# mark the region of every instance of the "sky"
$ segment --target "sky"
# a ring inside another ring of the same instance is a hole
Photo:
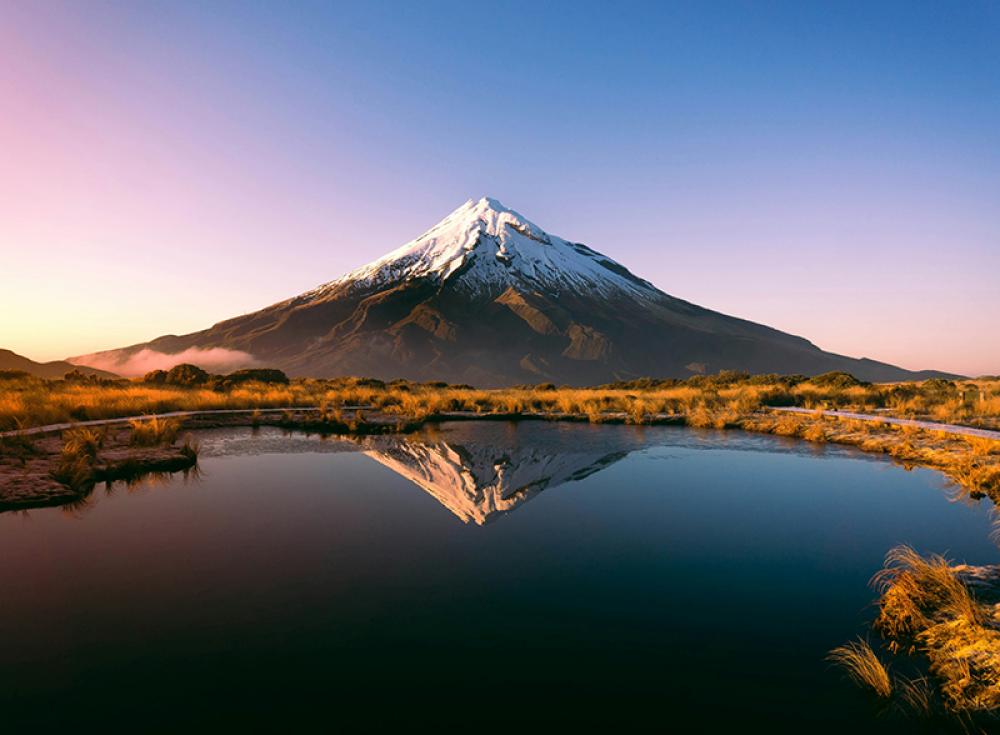
[[[672,295],[806,337],[825,350],[974,375],[1000,370],[1000,2],[620,2],[449,3],[57,2],[0,1],[0,346],[44,361],[201,329],[332,280],[416,237],[469,198],[492,195],[546,230],[602,251]]]

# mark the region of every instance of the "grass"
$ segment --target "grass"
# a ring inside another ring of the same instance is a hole
[[[994,626],[991,616],[992,608],[979,600],[959,575],[957,567],[939,555],[924,556],[907,546],[898,546],[888,553],[883,569],[873,578],[873,584],[880,593],[879,612],[874,626],[884,637],[891,652],[908,656],[917,655],[923,658],[932,679],[901,680],[896,687],[902,701],[911,710],[929,712],[939,698],[945,711],[961,715],[995,712],[1000,706],[1000,632]],[[831,656],[846,667],[855,680],[869,685],[882,696],[888,696],[882,677],[875,671],[871,656],[857,649],[858,643],[836,649]],[[932,680],[936,685],[936,692],[932,690]]]
[[[140,456],[130,456],[112,461],[100,458],[100,453],[108,442],[108,429],[78,427],[62,432],[62,447],[51,473],[53,478],[85,498],[97,482],[137,478],[152,472],[169,472],[189,469],[197,463],[200,446],[188,435],[176,452],[144,454]],[[130,422],[132,429],[128,445],[134,447],[153,447],[173,444],[181,427],[178,420],[153,418]]]
[[[961,619],[977,625],[982,623],[982,612],[966,587],[956,577],[948,560],[938,555],[922,556],[906,545],[893,548],[887,555],[883,569],[873,577],[873,584],[881,593],[880,610],[876,625],[888,638],[894,650],[906,649],[910,652],[916,650],[920,635],[934,624],[936,618]]]
[[[872,584],[879,591],[878,614],[873,626],[884,638],[886,650],[898,658],[899,664],[918,668],[919,676],[890,675],[890,669],[862,638],[832,650],[828,659],[840,665],[855,683],[869,689],[882,699],[892,699],[905,713],[923,716],[956,718],[962,729],[984,718],[991,722],[1000,708],[1000,634],[992,617],[992,605],[979,600],[963,574],[976,572],[967,567],[958,567],[940,555],[922,555],[907,546],[899,546],[888,552],[882,570],[873,577]]]
[[[861,421],[825,419],[817,414],[780,414],[763,412],[768,407],[846,408],[862,412],[883,411],[888,414],[1000,425],[1000,380],[956,381],[931,380],[920,383],[866,384],[840,372],[811,378],[772,375],[749,376],[732,372],[683,380],[641,380],[587,388],[557,387],[549,384],[488,390],[457,386],[353,378],[259,382],[242,375],[239,381],[205,374],[191,386],[158,380],[47,381],[21,376],[0,378],[0,430],[80,420],[217,409],[252,409],[251,425],[262,423],[261,408],[322,407],[308,419],[285,417],[285,424],[329,433],[403,430],[443,415],[568,418],[596,423],[686,423],[693,427],[711,429],[735,428],[814,441],[854,445],[865,451],[887,454],[907,466],[934,466],[967,490],[1000,498],[1000,442]],[[145,447],[174,441],[180,426],[154,418],[133,422],[134,444]],[[397,422],[381,426],[347,408],[361,406]]]
[[[848,408],[860,411],[882,410],[898,416],[918,416],[970,423],[1000,422],[1000,381],[926,382],[871,385],[841,378],[797,378],[724,374],[683,381],[640,381],[588,388],[533,386],[488,390],[440,384],[388,383],[368,379],[296,380],[288,383],[230,382],[220,378],[213,387],[177,385],[126,380],[91,383],[15,378],[0,380],[0,430],[15,429],[20,421],[25,426],[186,410],[362,405],[419,419],[443,412],[504,413],[516,414],[532,412],[577,414],[601,421],[613,413],[632,423],[645,423],[659,415],[691,415],[695,424],[714,427],[767,406],[799,406],[809,408]],[[983,450],[997,454],[996,447]]]
[[[282,427],[327,435],[336,434],[370,435],[375,434],[405,433],[418,429],[422,424],[420,420],[415,421],[401,416],[391,421],[368,421],[362,409],[345,411],[339,407],[323,406],[317,411],[302,412],[284,411],[277,423]],[[251,416],[251,426],[259,425],[260,419]]]
[[[133,420],[129,422],[132,430],[130,444],[134,446],[153,446],[173,444],[181,428],[181,423],[178,419],[170,418],[166,419],[154,416],[149,418]]]
[[[863,639],[859,639],[833,649],[828,656],[828,660],[843,668],[849,677],[860,686],[870,688],[878,697],[889,698],[894,690],[888,670],[872,649],[869,643]]]
[[[96,475],[96,465],[98,453],[103,446],[107,435],[104,431],[86,428],[74,428],[63,433],[63,446],[56,468],[52,473],[54,478],[74,491],[84,492],[93,487]]]
[[[800,438],[815,442],[827,442],[855,446],[867,452],[885,454],[907,467],[924,466],[938,469],[956,484],[975,496],[987,495],[1000,501],[1000,454],[979,449],[983,445],[968,441],[975,438],[912,427],[903,427],[877,422],[825,417],[812,414],[771,414],[753,415],[741,420],[739,424],[744,430]]]
[[[285,383],[217,380],[211,384],[180,385],[136,380],[88,382],[42,380],[25,377],[0,379],[0,430],[53,423],[190,410],[361,405],[419,420],[441,412],[577,414],[601,422],[613,413],[632,423],[645,423],[659,415],[687,415],[693,417],[693,425],[723,426],[764,406],[797,406],[809,408],[846,408],[864,412],[880,410],[899,416],[921,416],[937,420],[976,423],[1000,422],[1000,380],[882,384],[864,384],[840,373],[812,378],[724,373],[714,376],[700,376],[688,380],[636,381],[589,388],[558,387],[545,385],[486,390],[467,387],[352,378],[329,380],[296,380]],[[1000,453],[995,446],[978,450]]]
[[[899,677],[895,686],[903,709],[908,712],[925,717],[931,714],[934,710],[936,702],[932,682],[926,677],[920,676],[915,678]]]

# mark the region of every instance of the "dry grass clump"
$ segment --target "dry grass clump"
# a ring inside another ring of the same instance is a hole
[[[889,651],[905,656],[898,661],[928,674],[911,678],[899,675],[891,676],[889,668],[862,639],[834,649],[827,658],[843,667],[852,680],[883,698],[893,697],[904,711],[925,716],[940,713],[959,718],[959,723],[965,726],[994,716],[1000,708],[1000,625],[992,606],[978,599],[959,572],[974,580],[993,579],[991,570],[955,567],[940,555],[923,556],[907,546],[899,546],[888,553],[883,569],[873,577],[872,583],[880,593],[879,614],[873,626],[884,636]]]
[[[887,668],[877,656],[867,641],[859,637],[857,640],[831,650],[827,659],[843,668],[849,677],[860,686],[869,688],[878,696],[884,698],[891,696],[893,689],[892,681]]]
[[[77,428],[63,432],[63,445],[56,468],[51,474],[58,481],[74,490],[83,491],[93,486],[97,456],[106,439],[106,432],[87,428]]]
[[[912,678],[901,676],[895,680],[895,688],[905,710],[923,716],[930,715],[935,706],[935,695],[930,680],[923,676]]]
[[[170,418],[166,419],[154,416],[149,418],[133,420],[129,422],[132,431],[129,443],[134,446],[153,446],[173,444],[181,428],[181,421]]]
[[[70,456],[80,456],[95,459],[98,451],[102,448],[107,436],[106,431],[94,428],[81,427],[68,430],[63,433],[63,454]]]
[[[977,600],[946,559],[938,555],[922,556],[909,547],[901,545],[888,553],[884,568],[872,580],[881,593],[879,614],[875,624],[887,639],[891,650],[922,653],[928,661],[930,672],[938,682],[944,705],[952,712],[992,711],[1000,707],[1000,634],[988,608]]]
[[[876,624],[889,639],[893,650],[916,650],[916,636],[933,624],[933,617],[943,613],[950,617],[964,617],[977,623],[981,614],[966,588],[953,573],[949,561],[938,555],[922,556],[906,545],[894,548],[887,554],[884,567],[873,578],[872,583],[881,594],[880,611]]]
[[[802,429],[800,434],[803,439],[814,442],[823,442],[827,441],[829,436],[825,420],[819,419],[807,425]]]
[[[983,437],[969,436],[963,436],[963,440],[968,444],[973,454],[977,456],[987,456],[996,454],[1000,454],[1000,441]]]
[[[703,404],[695,407],[687,413],[686,420],[687,424],[696,428],[713,428],[716,422],[715,415]]]
[[[1000,463],[993,461],[986,461],[982,458],[978,458],[959,453],[945,454],[931,450],[924,455],[933,457],[946,475],[959,485],[973,493],[989,495],[997,500],[1000,492]],[[947,458],[942,462],[942,456]]]

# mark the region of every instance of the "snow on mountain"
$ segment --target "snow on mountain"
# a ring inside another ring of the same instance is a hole
[[[549,234],[523,216],[489,196],[475,201],[469,200],[424,234],[381,258],[315,290],[308,295],[321,295],[344,286],[368,289],[418,278],[434,278],[441,282],[457,279],[456,288],[479,293],[499,294],[511,286],[524,286],[550,293],[566,290],[584,290],[605,295],[618,290],[646,298],[661,294],[651,284],[634,276],[613,260],[585,246]]]

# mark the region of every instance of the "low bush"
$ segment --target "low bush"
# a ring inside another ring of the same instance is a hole
[[[194,386],[205,385],[210,381],[212,376],[200,367],[190,364],[179,364],[168,371],[163,382],[170,385],[185,386]]]

